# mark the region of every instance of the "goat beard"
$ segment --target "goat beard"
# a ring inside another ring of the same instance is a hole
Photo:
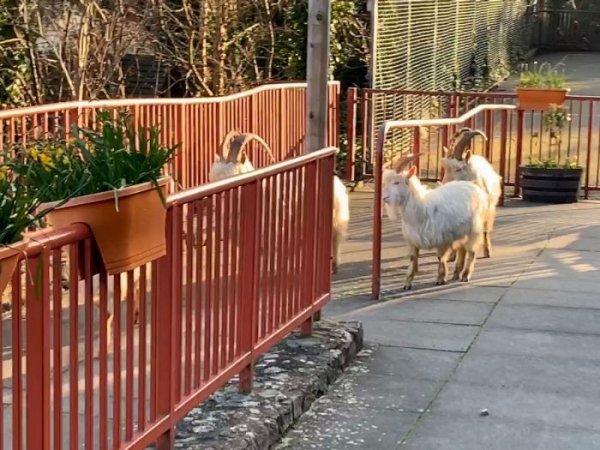
[[[396,206],[392,204],[385,203],[384,205],[387,216],[393,221],[399,221],[400,219],[399,208]]]

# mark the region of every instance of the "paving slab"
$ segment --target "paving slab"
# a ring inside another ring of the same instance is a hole
[[[356,386],[353,390],[353,396],[358,403],[367,407],[381,410],[385,409],[403,412],[423,412],[428,406],[432,397],[436,395],[437,391],[441,388],[441,382],[432,380],[420,380],[415,377],[403,378],[387,375],[378,375],[370,373],[356,379]],[[336,395],[334,393],[330,398]]]
[[[567,274],[563,276],[559,276],[555,274],[548,274],[535,278],[522,278],[514,283],[514,287],[521,288],[547,290],[553,290],[569,292],[583,292],[594,295],[598,294],[600,291],[600,277],[597,281],[589,280],[578,280]]]
[[[498,327],[517,328],[532,330],[561,332],[583,334],[593,334],[600,335],[600,309],[570,308],[547,306],[519,305],[505,305],[500,303],[487,323],[490,328]]]
[[[578,395],[560,394],[549,391],[533,391],[529,389],[518,387],[508,387],[484,386],[450,381],[436,399],[431,408],[432,412],[478,416],[483,409],[487,409],[491,417],[503,420],[512,420],[522,423],[559,427],[563,426],[584,429],[600,433],[600,404],[595,397],[590,396],[591,392],[585,391]]]
[[[365,408],[365,409],[349,406],[341,408],[331,404],[331,408],[335,407],[335,414],[321,414],[321,410],[326,410],[330,405],[322,405],[318,401],[311,413],[298,424],[276,448],[278,450],[306,450],[310,449],[325,450],[370,449],[395,449],[401,442],[401,437],[410,430],[418,417],[416,413],[399,412],[392,414],[388,411],[381,411]],[[311,434],[307,434],[304,430],[310,430]]]
[[[385,320],[365,319],[361,321],[364,327],[369,330],[369,342],[404,347],[463,352],[467,350],[479,330],[478,326],[444,324],[432,323],[404,322]]]
[[[464,416],[454,413],[449,414],[427,414],[419,423],[414,434],[402,445],[395,448],[405,450],[512,450],[539,450],[596,449],[600,447],[600,433],[587,430],[557,427],[511,420],[502,420],[491,415],[487,417],[481,417],[477,413]]]
[[[361,320],[376,319],[419,322],[426,322],[469,325],[481,325],[488,315],[493,307],[491,303],[466,302],[460,301],[438,300],[430,301],[422,299],[420,300],[406,300],[401,302],[401,307],[395,307],[400,306],[400,302],[396,301],[391,301],[384,304],[365,308],[361,315]]]
[[[507,291],[502,301],[503,306],[512,305],[526,305],[553,306],[569,308],[577,308],[600,309],[600,301],[594,296],[584,292],[573,292],[545,289],[527,289],[514,287]]]
[[[515,355],[535,356],[541,358],[558,358],[584,360],[600,362],[600,336],[594,335],[574,334],[502,328],[488,329],[483,330],[471,347],[471,351],[508,354]]]
[[[489,353],[477,350],[472,350],[463,358],[451,380],[464,384],[484,386],[501,389],[523,389],[533,393],[547,393],[565,395],[576,397],[585,392],[590,393],[597,389],[598,381],[600,377],[600,365],[597,361],[591,360],[539,357],[527,355],[510,355],[498,353]]]
[[[349,369],[345,376],[336,382],[327,395],[316,401],[309,412],[300,418],[294,428],[276,448],[294,450],[309,449],[338,450],[350,448],[364,449],[387,448],[395,448],[414,425],[420,413],[427,405],[433,389],[438,389],[439,381],[403,380],[394,375],[377,375],[370,372],[371,361],[379,358],[379,351],[384,348],[376,345],[369,345],[358,355],[356,363]],[[387,392],[375,392],[382,386],[386,386]],[[407,409],[414,408],[414,412]]]
[[[439,300],[454,300],[464,302],[472,301],[473,302],[480,302],[495,303],[506,294],[508,288],[495,286],[481,286],[474,284],[455,284],[453,285],[438,287],[430,290],[425,293],[417,292],[411,294],[411,298],[418,299],[423,298]]]
[[[396,379],[411,379],[441,381],[447,380],[454,370],[462,356],[460,353],[422,349],[417,349],[403,348],[388,346],[379,346],[373,358],[368,362],[369,372],[372,374],[393,376]]]

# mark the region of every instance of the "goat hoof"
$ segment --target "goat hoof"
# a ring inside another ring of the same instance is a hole
[[[412,289],[412,285],[406,284],[408,285],[404,285],[403,290],[410,290]]]
[[[468,282],[470,281],[470,277],[466,276],[462,276],[461,281],[464,282]]]
[[[453,279],[452,277],[452,281],[456,281],[460,280],[461,276],[460,278],[460,274],[454,274]]]
[[[437,280],[436,284],[437,286],[441,286],[446,284],[446,281],[444,280]]]

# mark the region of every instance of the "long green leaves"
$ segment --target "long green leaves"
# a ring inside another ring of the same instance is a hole
[[[72,142],[45,139],[36,143],[20,152],[20,156],[12,161],[13,168],[25,179],[26,183],[40,201],[47,202],[61,200],[77,196],[120,189],[124,187],[151,181],[156,186],[163,167],[173,158],[176,147],[169,148],[161,145],[159,129],[140,127],[137,131],[129,114],[121,113],[113,119],[109,111],[98,111],[97,116],[97,127],[93,129],[80,127],[75,124],[71,130]]]

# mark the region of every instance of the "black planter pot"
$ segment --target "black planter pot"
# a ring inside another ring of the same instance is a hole
[[[522,167],[520,169],[522,196],[523,200],[532,202],[551,203],[574,203],[578,201],[580,187],[583,168],[571,169],[554,169]]]

